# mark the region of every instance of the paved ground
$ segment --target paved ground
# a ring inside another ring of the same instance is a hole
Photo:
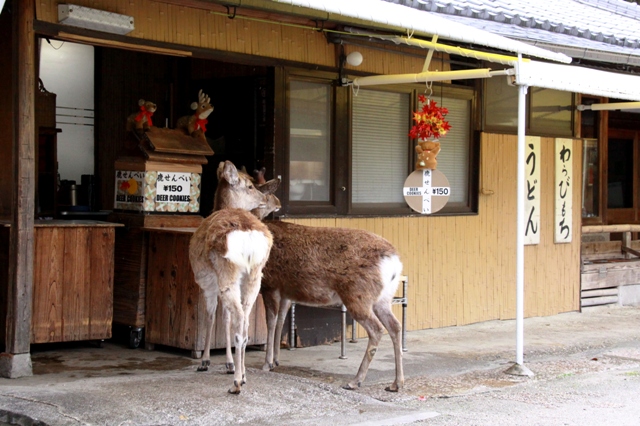
[[[226,394],[232,379],[223,372],[224,355],[216,351],[209,373],[195,373],[199,361],[189,358],[188,353],[159,347],[156,351],[132,350],[117,342],[107,342],[102,349],[86,343],[37,348],[32,355],[34,376],[20,379],[0,379],[0,422],[25,425],[213,425],[239,424],[266,425],[385,425],[402,424],[449,425],[634,425],[640,424],[640,323],[640,308],[622,307],[602,307],[550,317],[526,319],[525,324],[525,365],[537,375],[532,378],[513,376],[504,373],[515,357],[515,323],[511,321],[492,321],[468,326],[410,332],[407,336],[408,351],[404,355],[406,386],[399,394],[386,393],[383,388],[393,381],[394,367],[390,340],[385,336],[363,387],[356,391],[345,391],[339,387],[355,374],[366,346],[366,338],[347,347],[348,360],[339,360],[340,344],[282,351],[281,364],[275,373],[260,371],[265,353],[255,350],[248,352],[248,382],[239,396]]]

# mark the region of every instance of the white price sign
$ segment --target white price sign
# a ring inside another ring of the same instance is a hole
[[[158,177],[156,185],[156,202],[168,202],[173,203],[190,202],[191,178],[191,173],[162,172],[158,172]]]
[[[450,188],[448,180],[441,172],[436,169],[415,170],[406,180],[403,189],[403,194],[408,205],[414,210],[423,214],[429,214],[434,213],[442,209],[449,199],[450,193]]]

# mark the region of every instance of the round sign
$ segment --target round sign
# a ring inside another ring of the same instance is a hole
[[[442,209],[448,201],[451,192],[448,180],[444,174],[436,169],[425,169],[412,172],[405,181],[403,190],[405,201],[413,210],[423,214],[429,214],[434,213]]]

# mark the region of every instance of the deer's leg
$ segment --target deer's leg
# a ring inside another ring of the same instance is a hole
[[[245,284],[241,286],[241,300],[243,312],[243,341],[241,353],[241,360],[242,364],[238,366],[242,372],[242,384],[246,383],[246,377],[245,358],[246,348],[248,341],[248,331],[250,322],[250,318],[252,310],[260,290],[260,284],[262,272],[262,268],[256,268],[251,271]]]
[[[220,298],[224,309],[228,310],[230,316],[231,324],[230,328],[235,347],[234,359],[236,366],[234,376],[233,386],[229,389],[229,393],[235,394],[239,394],[242,385],[241,350],[243,343],[244,318],[240,296],[236,291],[229,290],[221,292]]]
[[[374,312],[387,330],[391,339],[393,344],[396,368],[396,375],[395,380],[391,386],[384,389],[391,392],[398,392],[398,390],[404,386],[404,379],[402,358],[401,337],[402,326],[393,313],[389,302],[383,302],[379,301],[374,307]]]
[[[375,316],[373,312],[370,310],[367,316],[361,317],[352,311],[352,314],[358,323],[363,326],[369,336],[367,348],[359,369],[354,379],[342,388],[352,390],[353,390],[359,387],[365,378],[370,364],[377,350],[377,348],[383,332],[383,327],[379,320]]]
[[[275,331],[274,348],[274,361],[275,366],[279,366],[280,344],[282,337],[282,332],[285,320],[288,312],[291,305],[291,300],[284,298],[280,300],[280,305],[277,320]]]
[[[207,371],[210,365],[210,349],[214,323],[218,300],[217,291],[207,290],[203,290],[207,312],[206,323],[205,345],[202,357],[201,364],[197,369],[197,371]]]
[[[233,358],[231,336],[231,319],[228,310],[224,309],[224,322],[225,326],[226,348],[226,360],[225,365],[227,374],[234,374],[235,370]]]
[[[263,291],[263,299],[266,313],[267,331],[267,338],[265,362],[262,368],[263,371],[269,371],[274,369],[274,365],[273,361],[274,355],[274,347],[277,343],[279,347],[279,341],[276,341],[275,337],[276,321],[279,302],[278,292],[268,291]]]

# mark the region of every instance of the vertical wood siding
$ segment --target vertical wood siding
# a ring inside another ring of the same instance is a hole
[[[174,5],[148,0],[76,0],[72,3],[82,6],[133,16],[135,21],[135,30],[127,35],[134,43],[136,38],[184,45],[207,49],[247,54],[324,66],[337,67],[337,58],[335,46],[328,42],[324,34],[318,31],[272,23],[246,20],[239,16],[233,19],[200,9]],[[356,49],[364,54],[365,61],[358,67],[358,71],[386,74],[421,72],[424,58],[362,47]],[[47,0],[36,1],[36,19],[57,24],[57,5],[67,1]],[[438,61],[440,54],[435,53],[431,69],[449,70],[449,66]],[[344,48],[346,55],[355,49],[348,45]]]
[[[437,217],[294,219],[290,222],[312,226],[341,227],[365,229],[381,235],[393,243],[400,251],[406,274],[409,278],[407,328],[411,330],[469,324],[488,320],[515,318],[516,248],[516,175],[517,141],[516,136],[484,134],[481,141],[481,188],[494,191],[494,195],[480,195],[478,216]],[[573,208],[573,242],[569,244],[553,244],[554,187],[553,138],[543,138],[541,142],[541,241],[539,245],[525,247],[525,313],[527,317],[552,315],[579,309],[580,271],[580,209]],[[573,155],[574,176],[581,176],[581,155]],[[580,206],[580,187],[573,186],[573,206]],[[580,153],[581,141],[575,140],[572,152]],[[400,318],[402,309],[395,305],[394,312]]]

